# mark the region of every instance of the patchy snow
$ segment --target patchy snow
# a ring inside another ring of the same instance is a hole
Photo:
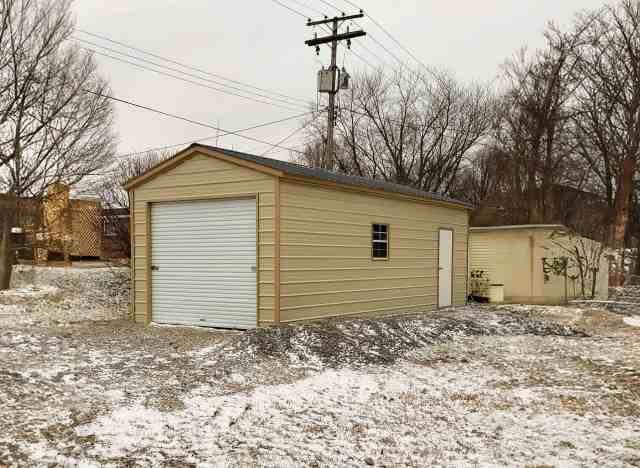
[[[640,465],[640,407],[636,393],[640,385],[640,330],[623,326],[619,315],[583,308],[534,306],[472,307],[400,317],[323,322],[252,331],[243,333],[180,327],[147,327],[119,319],[126,310],[126,271],[45,269],[17,274],[17,288],[31,284],[59,289],[41,296],[0,296],[0,466],[221,466],[412,466],[600,466],[604,468]],[[581,333],[580,326],[601,322],[614,328]]]
[[[624,317],[623,319],[624,323],[630,326],[636,327],[640,327],[640,316],[634,316],[630,317]]]
[[[316,463],[322,466],[362,466],[367,456],[378,464],[400,464],[408,466],[454,466],[469,464],[504,466],[532,463],[566,466],[598,463],[604,466],[617,466],[625,452],[625,441],[639,437],[640,431],[632,418],[616,418],[608,423],[597,425],[598,417],[582,418],[563,410],[541,415],[538,410],[548,397],[543,389],[507,391],[499,386],[508,381],[498,370],[476,365],[433,368],[404,362],[393,368],[375,367],[358,370],[349,369],[329,370],[291,384],[258,387],[252,391],[219,396],[215,387],[202,386],[184,395],[184,409],[169,413],[147,407],[141,402],[119,407],[92,423],[75,429],[80,437],[95,437],[96,445],[87,455],[92,459],[116,459],[143,452],[146,462],[155,465],[174,457],[200,463],[224,459],[231,464],[249,460],[259,466],[296,466]],[[593,446],[603,447],[601,453],[594,451]]]
[[[52,324],[63,325],[85,320],[101,321],[122,318],[127,315],[129,298],[128,269],[122,268],[98,268],[100,269],[15,266],[12,281],[13,289],[0,292],[0,326],[29,326],[39,324]]]
[[[54,295],[60,291],[57,287],[48,285],[39,287],[34,285],[28,285],[21,287],[17,288],[8,290],[0,291],[0,295],[9,297],[13,296],[18,297],[27,297],[31,298],[38,297]]]

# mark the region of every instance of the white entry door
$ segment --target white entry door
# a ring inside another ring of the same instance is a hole
[[[173,202],[152,204],[151,228],[152,290],[152,320],[159,323],[247,329],[257,327],[256,262],[256,199],[235,199],[230,200]]]
[[[442,228],[439,232],[439,278],[438,283],[439,287],[438,296],[438,307],[448,307],[452,305],[453,267],[453,231]]]

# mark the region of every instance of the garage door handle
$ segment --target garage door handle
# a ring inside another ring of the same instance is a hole
[[[159,271],[160,268],[157,266],[153,265],[152,267],[151,265],[151,270],[154,271]]]
[[[256,272],[257,270],[256,266],[251,266],[251,270],[252,272]]]

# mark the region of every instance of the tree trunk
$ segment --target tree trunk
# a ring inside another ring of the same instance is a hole
[[[13,253],[11,246],[12,210],[5,208],[7,207],[0,206],[0,280],[0,290],[6,290],[10,288],[11,278],[13,263]]]
[[[628,225],[630,212],[630,196],[633,189],[633,182],[636,162],[634,158],[626,158],[623,163],[622,173],[619,178],[615,201],[615,207],[614,220],[612,228],[611,243],[611,247],[618,251],[616,273],[613,280],[614,286],[621,286],[624,280],[624,252],[626,236],[626,230]]]
[[[535,170],[531,167],[528,169],[527,188],[527,200],[528,222],[530,224],[538,224],[542,222],[539,207],[539,191],[537,185]]]

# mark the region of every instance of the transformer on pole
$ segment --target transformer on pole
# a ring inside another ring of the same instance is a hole
[[[315,47],[316,53],[319,54],[321,44],[331,43],[331,64],[329,69],[321,69],[318,73],[318,92],[329,94],[328,117],[327,138],[324,162],[323,167],[329,170],[333,169],[335,157],[334,130],[336,113],[335,110],[335,96],[340,89],[348,89],[350,84],[350,76],[343,67],[342,74],[337,65],[337,49],[339,41],[347,41],[347,46],[350,50],[351,44],[351,39],[364,36],[367,34],[363,30],[351,32],[347,29],[346,33],[339,34],[339,27],[342,22],[350,20],[365,17],[362,10],[357,14],[348,16],[343,13],[341,17],[326,18],[322,20],[314,21],[309,20],[306,26],[314,26],[332,23],[332,35],[318,38],[316,33],[314,39],[305,41],[305,44],[311,47]]]

